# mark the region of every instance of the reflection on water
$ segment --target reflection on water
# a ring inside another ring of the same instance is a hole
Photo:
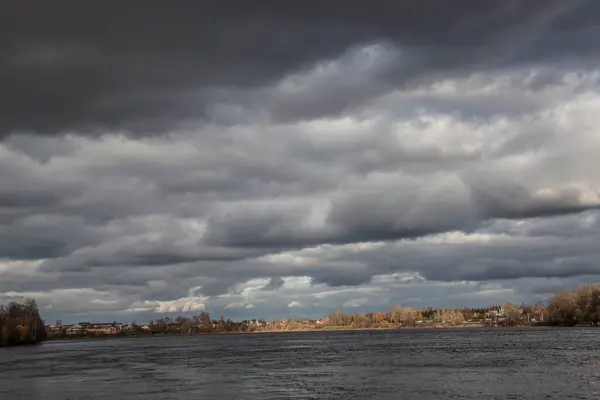
[[[600,392],[600,330],[588,329],[426,330],[296,333],[101,340],[86,342],[49,342],[37,347],[0,348],[0,399],[197,399],[280,399],[284,398],[395,399],[599,399]]]

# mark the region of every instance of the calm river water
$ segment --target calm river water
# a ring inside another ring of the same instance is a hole
[[[46,400],[69,399],[296,399],[594,399],[600,398],[600,330],[591,329],[429,330],[298,333],[127,339],[115,339],[85,342],[49,342],[38,346],[0,349],[0,399],[42,399]]]

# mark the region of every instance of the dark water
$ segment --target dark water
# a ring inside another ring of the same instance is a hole
[[[86,342],[50,342],[36,347],[0,348],[0,399],[283,399],[287,398],[358,399],[600,399],[600,329],[540,329],[498,330],[416,330],[365,332],[336,332],[213,336],[109,340]]]

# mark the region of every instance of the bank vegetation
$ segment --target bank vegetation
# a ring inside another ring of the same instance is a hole
[[[600,284],[588,284],[580,287],[573,291],[565,291],[558,293],[551,298],[548,303],[549,325],[568,326],[596,326],[600,325]]]
[[[12,302],[5,306],[0,304],[0,346],[18,345],[25,344],[34,344],[46,339],[46,331],[37,306],[35,300],[28,299],[22,304],[16,302]]]

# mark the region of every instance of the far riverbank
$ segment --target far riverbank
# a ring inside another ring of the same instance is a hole
[[[48,341],[57,342],[80,341],[89,341],[113,339],[130,339],[153,338],[172,338],[198,336],[231,335],[250,335],[257,334],[282,333],[343,332],[395,331],[429,329],[447,329],[451,330],[470,329],[498,329],[533,328],[551,328],[550,326],[544,325],[526,325],[509,327],[499,326],[488,326],[481,324],[471,324],[467,325],[453,326],[433,325],[429,325],[405,327],[373,327],[369,328],[351,327],[326,327],[289,330],[260,330],[241,332],[217,332],[195,333],[190,334],[174,333],[137,334],[133,335],[104,335],[82,336],[69,336],[57,338],[49,338]]]

